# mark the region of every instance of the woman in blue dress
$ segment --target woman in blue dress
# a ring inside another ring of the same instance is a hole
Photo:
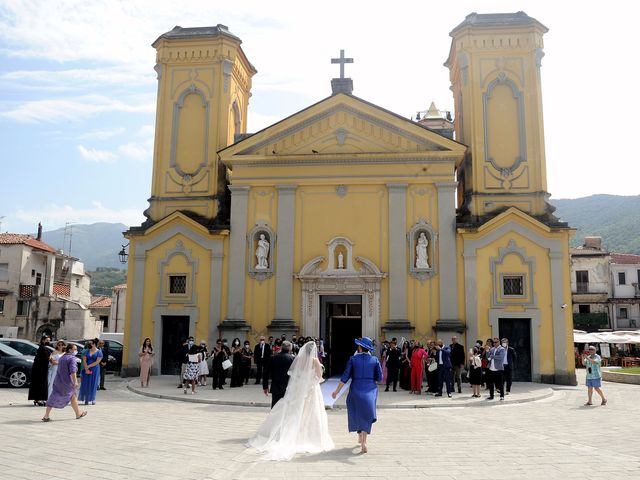
[[[90,340],[82,354],[83,360],[83,369],[81,373],[81,384],[78,397],[79,401],[83,401],[86,406],[89,402],[95,406],[96,394],[100,379],[100,365],[103,355],[101,350],[97,348],[96,341]]]
[[[348,422],[349,432],[358,432],[358,440],[361,446],[361,453],[367,453],[366,436],[371,433],[371,426],[376,420],[376,405],[378,390],[377,384],[382,378],[382,369],[378,358],[370,354],[375,351],[371,338],[363,337],[354,341],[358,347],[358,352],[350,358],[336,390],[332,394],[332,398],[336,398],[346,382],[351,378],[352,382],[347,398]]]

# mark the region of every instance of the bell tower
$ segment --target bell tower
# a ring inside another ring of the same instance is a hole
[[[184,28],[178,26],[160,36],[152,45],[157,51],[155,68],[158,80],[157,106],[151,195],[149,209],[144,213],[153,224],[177,210],[187,213],[202,223],[212,225],[221,208],[226,191],[225,168],[218,163],[217,151],[234,142],[235,135],[246,132],[248,104],[252,77],[256,72],[241,48],[241,40],[230,32],[226,26],[220,24],[212,27]]]
[[[461,223],[481,223],[510,207],[514,207],[547,223],[557,221],[552,215],[554,208],[548,204],[540,70],[543,53],[543,35],[549,30],[535,19],[522,12],[503,14],[471,14],[450,33],[452,40],[449,56],[445,64],[449,68],[455,107],[455,128],[457,140],[469,146],[467,157],[458,170],[458,201]]]

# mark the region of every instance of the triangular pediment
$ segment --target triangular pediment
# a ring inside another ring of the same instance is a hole
[[[282,159],[286,157],[304,158],[317,156],[366,155],[431,154],[437,157],[462,157],[467,147],[409,120],[351,95],[338,94],[323,100],[243,140],[220,151],[222,161],[231,165],[238,159],[262,157],[267,162],[269,157]]]

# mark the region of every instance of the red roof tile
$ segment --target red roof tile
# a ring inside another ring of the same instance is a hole
[[[92,302],[90,303],[89,308],[104,308],[111,307],[111,297],[107,296],[100,296],[92,298]]]
[[[26,234],[21,234],[5,233],[0,235],[0,244],[11,245],[19,244],[23,244],[31,247],[36,249],[52,253],[56,253],[56,249],[53,247]]]
[[[611,253],[612,263],[619,264],[640,264],[640,255],[632,254]]]

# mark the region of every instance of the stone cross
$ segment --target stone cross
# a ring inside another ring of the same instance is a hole
[[[344,50],[340,50],[340,57],[338,58],[332,58],[331,61],[332,64],[340,64],[340,78],[344,80],[344,65],[347,63],[354,63],[354,59],[352,58],[345,58],[344,55]]]

